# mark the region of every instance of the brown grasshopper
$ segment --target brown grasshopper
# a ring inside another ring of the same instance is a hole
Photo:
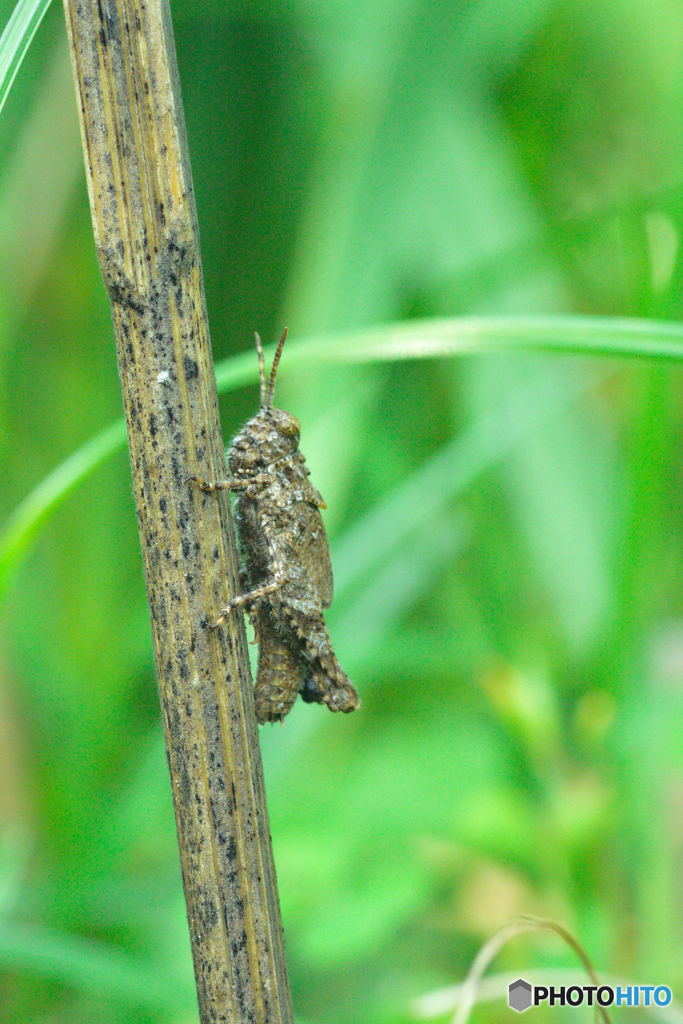
[[[237,606],[246,606],[260,650],[254,696],[258,723],[282,721],[300,692],[304,701],[326,704],[331,711],[351,712],[360,706],[357,693],[335,657],[321,611],[330,606],[334,590],[328,541],[319,509],[326,507],[322,497],[309,481],[310,472],[299,449],[300,425],[295,417],[272,406],[276,373],[287,334],[286,328],[277,346],[268,382],[259,334],[255,334],[260,376],[260,409],[235,438],[227,455],[232,478],[212,483],[189,477],[206,493],[224,489],[236,491],[235,519],[241,557],[240,584],[244,592],[230,600],[212,627],[217,628]]]

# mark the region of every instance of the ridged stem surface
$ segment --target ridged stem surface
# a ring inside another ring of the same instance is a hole
[[[226,475],[202,280],[197,225],[169,9],[166,0],[64,0],[75,79],[97,255],[112,306],[168,756],[202,1024],[291,1024],[292,1012],[242,614],[233,615],[219,631],[208,627],[236,591],[237,563],[227,494],[205,495],[185,482],[189,475],[218,480]]]

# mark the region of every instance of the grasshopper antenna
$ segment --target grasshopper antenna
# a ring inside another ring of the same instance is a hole
[[[266,408],[272,408],[276,373],[282,352],[286,339],[288,330],[286,326],[279,341],[274,357],[270,373],[267,391]]]
[[[265,367],[264,356],[260,337],[257,331],[255,333],[255,339],[259,363],[260,387],[260,405],[262,409],[266,407],[266,390]]]

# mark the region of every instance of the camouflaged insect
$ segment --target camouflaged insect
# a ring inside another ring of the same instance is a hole
[[[236,491],[235,518],[242,561],[239,583],[245,592],[231,600],[214,625],[219,626],[236,607],[246,606],[260,648],[254,698],[258,723],[282,721],[301,692],[303,701],[326,704],[331,711],[351,712],[361,705],[355,690],[335,657],[321,611],[332,603],[333,585],[329,548],[320,511],[326,504],[308,479],[310,472],[299,449],[300,424],[294,416],[273,407],[274,380],[287,333],[286,328],[278,344],[267,383],[259,334],[255,334],[260,374],[260,410],[233,440],[227,459],[233,478],[210,484],[191,477],[206,492],[227,489]]]

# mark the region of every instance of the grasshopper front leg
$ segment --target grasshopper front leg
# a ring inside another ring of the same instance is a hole
[[[207,482],[195,475],[191,475],[186,478],[185,483],[192,482],[196,483],[203,492],[208,493],[213,493],[220,490],[244,490],[255,485],[259,486],[269,484],[272,478],[267,474],[259,474],[244,480],[229,479],[213,482]]]
[[[228,617],[231,611],[236,608],[245,604],[259,601],[264,597],[274,592],[283,586],[286,580],[279,578],[264,586],[242,595],[239,595],[230,600],[226,608],[222,609],[217,619],[211,626],[212,629],[218,628]]]

